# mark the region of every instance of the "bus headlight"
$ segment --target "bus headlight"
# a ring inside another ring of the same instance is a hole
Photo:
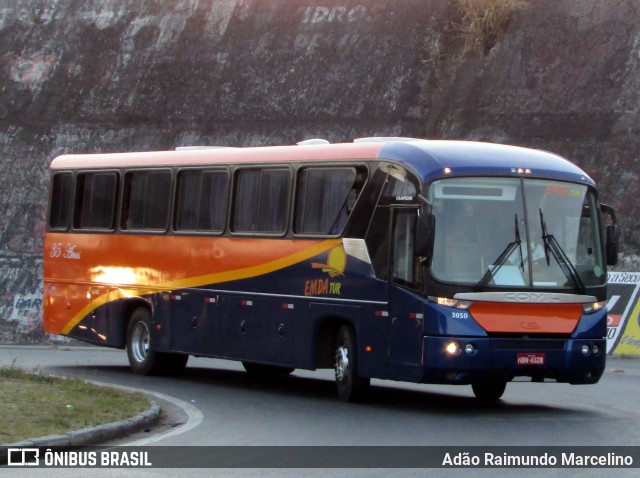
[[[583,304],[583,311],[584,313],[588,313],[597,311],[601,309],[606,306],[606,301],[602,301],[598,302],[588,303]]]
[[[435,297],[431,296],[427,298],[433,302],[437,303],[439,305],[455,308],[467,310],[473,303],[472,301],[462,300],[450,298],[442,297]]]

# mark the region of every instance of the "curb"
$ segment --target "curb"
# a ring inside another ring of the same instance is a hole
[[[151,408],[133,417],[119,421],[73,431],[64,434],[47,436],[23,440],[12,444],[8,444],[0,445],[0,456],[3,457],[7,455],[9,448],[43,447],[55,447],[68,448],[80,446],[95,445],[106,441],[124,436],[149,427],[153,425],[158,421],[161,409],[155,401],[151,400]]]

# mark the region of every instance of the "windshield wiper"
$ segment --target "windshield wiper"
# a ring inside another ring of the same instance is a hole
[[[539,211],[544,249],[547,266],[550,266],[550,256],[553,256],[563,272],[573,283],[577,291],[581,294],[585,292],[585,287],[574,265],[553,235],[548,233],[542,210],[540,207]]]
[[[515,217],[515,237],[518,248],[519,249],[520,267],[524,274],[524,260],[522,250],[520,234],[518,220],[518,216],[516,212]]]
[[[493,267],[489,267],[479,282],[476,284],[475,289],[479,291],[483,290],[486,286],[495,276],[499,270],[506,262],[509,257],[515,249],[517,247],[519,251],[520,267],[524,273],[524,260],[522,251],[521,240],[518,221],[518,215],[515,213],[515,240],[509,243],[499,256],[493,265]]]

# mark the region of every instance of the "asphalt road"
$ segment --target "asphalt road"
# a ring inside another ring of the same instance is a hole
[[[597,385],[585,386],[545,383],[510,383],[501,401],[490,405],[477,402],[469,387],[418,385],[374,380],[369,402],[362,404],[347,404],[337,401],[331,371],[296,371],[290,376],[261,381],[247,374],[239,363],[192,357],[184,374],[177,378],[136,376],[130,373],[124,351],[90,347],[52,347],[0,346],[0,366],[12,365],[58,375],[71,376],[117,385],[137,388],[160,395],[171,414],[158,429],[119,441],[119,445],[269,445],[308,446],[312,445],[479,446],[500,446],[523,445],[571,447],[579,445],[640,446],[640,360],[609,359],[606,373]],[[536,476],[551,472],[555,476],[637,476],[638,470],[567,469],[541,470],[523,469],[517,475]],[[475,476],[513,476],[515,470],[503,469],[451,470],[405,470],[392,473],[397,476],[457,476],[462,472]],[[232,469],[199,471],[186,469],[179,471],[180,476],[283,476],[283,470],[252,470]],[[290,476],[390,476],[386,469],[334,470],[284,471]],[[48,476],[88,476],[76,470],[49,470]],[[164,470],[134,470],[130,476],[165,476]],[[45,476],[42,470],[12,470],[11,476]],[[123,476],[122,470],[93,470],[89,476]]]

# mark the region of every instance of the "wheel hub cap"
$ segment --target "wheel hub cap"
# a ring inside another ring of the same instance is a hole
[[[348,351],[345,347],[341,346],[336,350],[335,361],[335,376],[338,381],[344,381],[348,375],[349,363]]]

